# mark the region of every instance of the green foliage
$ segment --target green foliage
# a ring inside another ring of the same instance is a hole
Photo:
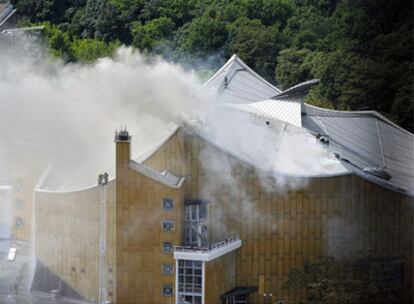
[[[277,25],[265,26],[260,20],[256,19],[251,20],[245,17],[241,17],[227,27],[229,31],[229,36],[228,45],[229,53],[237,53],[249,65],[260,74],[269,80],[273,80],[273,76],[277,55],[283,47],[283,40]]]
[[[62,32],[58,27],[54,25],[49,22],[46,22],[42,24],[44,27],[43,33],[47,43],[51,50],[52,55],[57,57],[61,57],[67,60],[71,60],[70,38],[68,33]]]
[[[54,25],[48,22],[42,23],[44,27],[44,36],[53,56],[62,58],[66,61],[92,62],[101,57],[110,57],[116,49],[120,46],[119,42],[115,42],[107,43],[96,38],[85,38],[83,39],[79,38],[71,39],[68,33],[64,32]]]
[[[275,71],[276,77],[277,80],[284,85],[284,88],[287,88],[296,84],[313,78],[309,65],[304,64],[308,58],[312,53],[309,49],[298,49],[292,48],[282,50],[279,54],[277,67]]]
[[[71,45],[71,49],[72,55],[76,61],[80,61],[82,62],[89,63],[94,61],[99,58],[106,57],[111,57],[116,49],[121,45],[117,42],[107,43],[101,40],[96,39],[85,38],[87,39],[75,39]]]
[[[47,34],[53,53],[69,61],[81,59],[89,61],[96,56],[106,56],[117,42],[162,55],[168,58],[199,68],[205,68],[205,61],[209,64],[208,69],[215,69],[224,60],[209,60],[221,57],[228,58],[235,52],[259,73],[271,82],[278,82],[285,88],[311,78],[320,78],[320,84],[311,93],[307,100],[313,104],[348,110],[375,109],[407,129],[414,131],[413,102],[413,2],[402,0],[184,0],[12,0],[21,17],[21,24],[48,22]],[[87,56],[88,48],[92,54]],[[81,43],[82,38],[88,39]]]
[[[158,47],[162,47],[163,44],[167,44],[167,40],[172,37],[173,32],[175,28],[175,24],[170,18],[166,17],[160,17],[152,20],[143,25],[139,22],[132,23],[131,33],[132,33],[133,40],[132,44],[141,50],[153,51]]]
[[[186,24],[180,28],[177,34],[177,44],[180,52],[186,54],[190,54],[195,57],[205,56],[215,52],[221,48],[225,44],[227,37],[227,33],[225,23],[216,16],[214,10],[209,13],[206,13],[199,17],[193,19],[191,23]]]

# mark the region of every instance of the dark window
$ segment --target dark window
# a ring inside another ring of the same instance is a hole
[[[163,209],[167,211],[175,209],[174,208],[174,202],[173,200],[168,198],[164,198],[163,201]]]
[[[173,294],[173,288],[172,284],[163,284],[162,287],[162,295],[165,296],[172,296]]]
[[[15,205],[17,209],[21,209],[22,208],[24,204],[23,200],[19,199],[16,199],[15,201]]]
[[[173,273],[174,267],[173,269],[173,264],[165,263],[167,264],[162,264],[162,274],[165,275],[172,275]]]
[[[173,251],[173,246],[171,242],[168,242],[166,241],[162,243],[162,252],[165,253],[169,253]]]
[[[19,217],[18,216],[15,220],[15,225],[16,229],[22,229],[23,227],[23,219]]]
[[[173,231],[174,229],[174,222],[171,220],[164,220],[162,223],[162,227],[163,231]]]

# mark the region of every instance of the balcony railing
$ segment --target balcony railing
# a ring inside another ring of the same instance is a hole
[[[175,258],[186,259],[186,254],[188,254],[188,259],[193,259],[198,260],[197,258],[189,258],[191,257],[195,257],[199,256],[199,260],[206,260],[206,261],[211,260],[226,253],[241,247],[241,241],[239,235],[235,234],[223,240],[207,246],[197,247],[199,246],[175,246],[174,254]]]
[[[192,252],[197,251],[202,252],[206,252],[210,251],[226,246],[231,243],[238,241],[240,238],[238,234],[235,234],[221,241],[212,244],[208,246],[204,246],[200,247],[196,246],[175,246],[175,251],[188,252]]]

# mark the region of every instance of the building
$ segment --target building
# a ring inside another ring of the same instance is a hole
[[[5,0],[1,0],[0,3],[0,32],[7,29],[15,27],[16,23],[16,10],[10,2],[11,1]]]
[[[37,266],[32,290],[42,291],[59,290],[62,295],[92,301],[105,298],[113,303],[207,303],[294,303],[304,297],[303,293],[289,293],[281,288],[291,269],[301,266],[306,261],[329,255],[339,258],[360,254],[368,250],[387,258],[386,265],[393,265],[393,271],[383,277],[397,287],[397,303],[411,303],[414,297],[413,248],[414,136],[375,112],[342,112],[322,109],[303,103],[304,97],[314,81],[304,83],[282,92],[255,73],[234,55],[205,85],[202,89],[217,92],[218,122],[212,124],[208,117],[201,125],[178,126],[160,140],[154,140],[138,158],[130,150],[135,135],[121,129],[115,136],[116,153],[115,174],[107,183],[76,189],[49,189],[47,173],[38,183],[34,193],[34,243]],[[105,225],[99,225],[102,206],[106,207]],[[249,126],[245,130],[232,120],[240,119]],[[375,270],[376,263],[367,266]]]

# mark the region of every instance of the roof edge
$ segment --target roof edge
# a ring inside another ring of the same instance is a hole
[[[137,162],[133,160],[129,160],[129,164],[128,167],[142,174],[147,177],[167,186],[175,189],[179,189],[183,185],[185,178],[186,177],[181,176],[177,176],[172,173],[171,172],[166,170],[162,172],[160,172],[156,170],[141,163]],[[168,178],[167,176],[170,176],[176,180],[175,182]]]
[[[204,89],[220,75],[222,71],[223,71],[228,67],[234,62],[236,61],[238,63],[250,73],[259,80],[261,81],[272,89],[275,90],[280,93],[282,92],[281,90],[274,86],[265,79],[258,74],[244,62],[236,55],[238,54],[233,54],[227,62],[212,76],[204,83],[201,89],[202,90]]]
[[[396,128],[410,136],[414,137],[414,134],[407,130],[401,127],[384,116],[378,112],[374,110],[360,111],[345,111],[329,109],[320,107],[306,103],[304,103],[306,106],[315,109],[333,113],[343,113],[351,115],[354,114],[361,115],[365,115],[369,114],[382,121]],[[305,114],[307,115],[306,111]]]

